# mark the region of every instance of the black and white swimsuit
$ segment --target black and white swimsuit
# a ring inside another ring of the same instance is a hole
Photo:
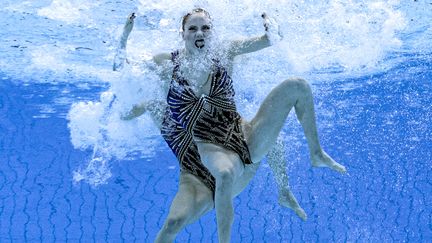
[[[172,60],[174,64],[173,76],[167,98],[168,105],[162,125],[162,135],[176,156],[180,163],[181,170],[185,170],[199,177],[214,193],[215,189],[215,179],[201,161],[195,141],[210,143],[216,144],[233,151],[239,155],[244,164],[252,164],[249,151],[241,129],[241,118],[236,109],[234,98],[235,93],[233,87],[232,80],[225,69],[220,65],[218,61],[214,61],[214,69],[211,78],[211,87],[208,95],[203,94],[199,97],[196,96],[188,82],[181,76],[178,56],[179,52],[177,51],[172,53]]]

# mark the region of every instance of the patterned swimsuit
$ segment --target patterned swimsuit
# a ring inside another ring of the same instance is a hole
[[[235,93],[233,87],[232,80],[225,69],[219,65],[219,61],[214,61],[215,66],[211,80],[211,86],[209,94],[198,97],[195,95],[187,80],[181,77],[178,56],[179,52],[177,51],[171,54],[174,67],[172,79],[167,99],[168,105],[162,125],[162,135],[176,156],[180,163],[181,170],[185,170],[198,177],[214,192],[215,190],[215,179],[201,161],[195,141],[197,141],[216,144],[233,151],[239,155],[244,164],[252,164],[249,151],[241,129],[241,118],[236,109],[234,98]]]

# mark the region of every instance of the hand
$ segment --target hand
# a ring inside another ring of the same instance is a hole
[[[261,16],[263,19],[263,23],[267,37],[272,45],[280,41],[283,37],[280,31],[279,26],[275,19],[268,17],[269,16],[265,13],[264,12]]]
[[[133,28],[134,24],[134,20],[136,17],[135,13],[131,13],[127,18],[127,19],[123,28],[123,32],[120,39],[119,46],[116,51],[116,53],[114,59],[113,67],[113,71],[118,71],[122,69],[125,61],[128,63],[130,62],[126,59],[126,51],[127,41],[130,34]]]
[[[124,33],[125,31],[128,35],[130,33],[132,29],[134,24],[134,20],[136,17],[135,13],[131,13],[127,18],[127,20],[124,27]]]
[[[134,12],[132,13],[128,16],[128,23],[133,23],[135,18],[136,18],[136,16]]]
[[[266,13],[262,13],[261,17],[263,18],[263,24],[266,32],[268,31],[269,27],[269,18]]]

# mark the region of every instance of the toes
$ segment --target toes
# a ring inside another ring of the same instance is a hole
[[[307,219],[307,215],[304,210],[300,207],[295,207],[297,208],[293,208],[293,209],[297,215],[299,217],[304,221],[308,220]]]
[[[346,173],[346,168],[344,166],[337,163],[335,163],[330,167],[333,169],[341,173]]]
[[[298,213],[298,216],[304,221],[308,220],[307,219],[307,215],[302,208],[301,212]]]

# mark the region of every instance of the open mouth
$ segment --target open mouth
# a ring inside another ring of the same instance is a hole
[[[199,49],[203,48],[205,46],[205,42],[204,39],[199,39],[195,41],[195,46]]]

